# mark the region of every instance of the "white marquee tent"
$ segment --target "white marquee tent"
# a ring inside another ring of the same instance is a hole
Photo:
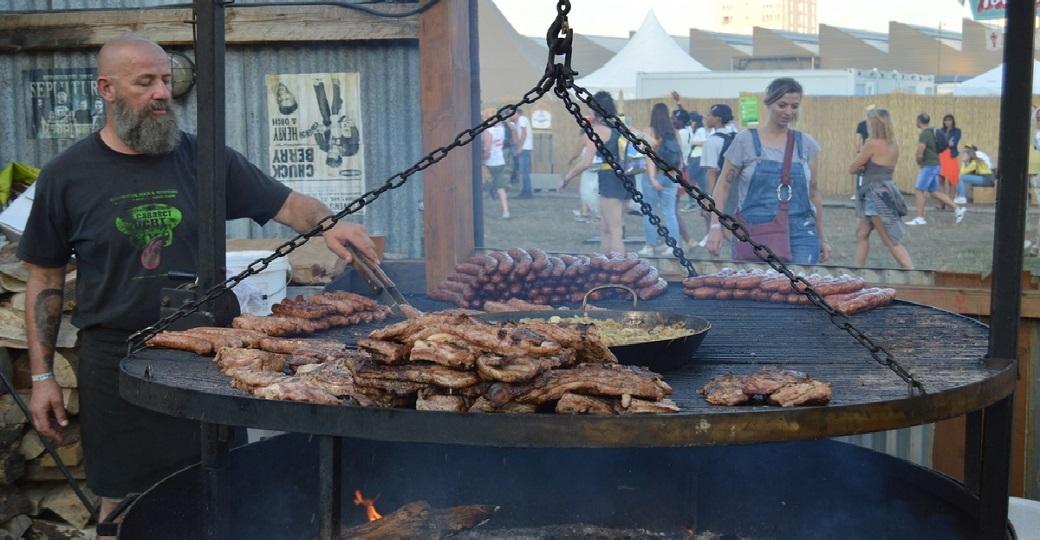
[[[988,71],[974,78],[964,81],[954,88],[953,94],[959,96],[993,96],[1001,94],[1004,68],[1003,63],[995,68]],[[1033,94],[1040,94],[1040,61],[1033,60]]]
[[[611,92],[616,98],[620,90],[627,97],[659,97],[657,96],[636,96],[636,76],[638,72],[679,72],[710,71],[690,56],[677,45],[674,40],[662,27],[654,14],[650,10],[639,29],[619,52],[599,69],[575,81],[578,85],[593,91],[606,90]]]

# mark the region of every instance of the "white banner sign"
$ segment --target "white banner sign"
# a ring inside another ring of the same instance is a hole
[[[269,128],[270,174],[294,190],[318,198],[336,212],[361,195],[365,189],[363,130],[360,113],[359,78],[358,73],[327,73],[323,74],[290,74],[266,75]]]

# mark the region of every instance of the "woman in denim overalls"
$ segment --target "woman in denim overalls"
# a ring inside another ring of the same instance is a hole
[[[788,201],[789,217],[789,237],[792,261],[797,264],[813,264],[826,261],[829,257],[831,249],[824,233],[822,197],[817,188],[816,176],[818,145],[811,137],[789,128],[797,119],[803,88],[792,78],[780,78],[772,82],[767,89],[765,101],[769,114],[763,128],[747,130],[737,135],[727,152],[720,176],[725,182],[717,182],[713,194],[717,207],[724,208],[733,184],[737,183],[740,211],[749,223],[765,223],[774,219],[779,209],[780,200]],[[789,131],[793,131],[795,142],[789,176],[790,188],[781,187],[781,174],[784,152]],[[717,216],[712,215],[707,247],[714,257],[720,254],[723,241],[723,234]]]

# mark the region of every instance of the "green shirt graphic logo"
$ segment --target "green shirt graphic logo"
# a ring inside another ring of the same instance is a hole
[[[161,248],[173,244],[173,230],[182,220],[182,213],[178,208],[165,204],[148,204],[130,208],[126,216],[117,217],[115,223],[117,230],[126,235],[134,248],[143,250],[141,257],[142,266],[148,270],[153,270],[159,266]]]

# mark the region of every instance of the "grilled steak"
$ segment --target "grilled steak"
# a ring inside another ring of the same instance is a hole
[[[786,407],[809,404],[823,404],[829,402],[831,397],[831,385],[810,378],[802,372],[772,368],[764,368],[753,374],[747,375],[726,374],[713,377],[699,392],[710,404],[731,406],[749,402],[755,395],[768,398],[769,403]]]
[[[224,347],[220,349],[213,361],[226,373],[243,368],[259,371],[274,372],[281,372],[286,364],[286,356],[279,354],[253,349]]]
[[[465,347],[443,342],[435,341],[439,336],[452,337],[446,334],[434,334],[427,340],[418,340],[414,342],[409,356],[411,361],[426,361],[457,369],[472,369],[477,359],[477,353]]]
[[[561,414],[586,414],[609,415],[615,415],[614,405],[611,400],[571,393],[565,393],[556,404],[555,412]]]
[[[358,347],[371,355],[373,359],[382,364],[399,364],[407,362],[408,356],[408,351],[406,346],[391,341],[363,338],[357,341]]]
[[[831,400],[832,395],[831,384],[813,380],[807,380],[807,381],[789,384],[779,389],[769,396],[769,401],[782,407],[787,407],[800,405],[825,404]]]
[[[729,374],[712,377],[704,387],[699,392],[710,404],[731,406],[745,403],[751,399],[751,395],[744,392],[744,377]]]
[[[259,348],[266,351],[285,354],[296,354],[298,349],[334,351],[342,351],[346,347],[343,343],[333,340],[314,339],[304,338],[299,339],[287,338],[268,337],[265,335],[254,348]]]
[[[751,395],[770,395],[786,385],[800,382],[804,382],[809,380],[808,376],[804,373],[791,370],[781,370],[773,368],[764,368],[749,376],[743,377],[744,383],[744,393]]]
[[[452,395],[447,395],[432,393],[427,390],[419,391],[418,398],[416,402],[416,410],[439,411],[464,412],[468,410],[469,406],[465,397]]]
[[[528,389],[515,398],[516,402],[538,404],[559,400],[566,393],[571,392],[589,395],[620,397],[627,394],[631,396],[657,401],[671,393],[671,389],[659,376],[647,370],[630,366],[589,364],[581,364],[572,369],[548,371],[543,373],[529,385]]]

